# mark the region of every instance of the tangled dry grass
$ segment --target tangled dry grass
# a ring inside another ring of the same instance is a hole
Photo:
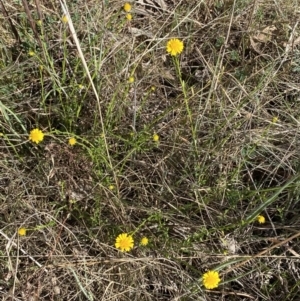
[[[0,50],[0,129],[1,169],[0,188],[0,292],[2,300],[174,300],[258,300],[297,300],[300,294],[299,283],[299,208],[300,116],[299,101],[300,57],[297,1],[238,1],[139,0],[131,2],[132,19],[127,18],[121,1],[68,1],[63,8],[60,1],[1,1]],[[132,233],[136,246],[129,252],[121,252],[115,248],[115,239],[121,233]],[[216,289],[206,290],[201,281],[204,272],[214,269],[220,273],[221,283]],[[166,53],[166,42],[173,37],[184,42],[184,51],[174,58]],[[28,140],[29,132],[36,127],[46,133],[42,142],[35,144]],[[142,236],[150,239],[147,246],[138,245]],[[21,227],[26,228],[26,236],[17,235]],[[76,138],[76,145],[68,145],[69,138]],[[265,223],[258,223],[257,215],[265,217]]]

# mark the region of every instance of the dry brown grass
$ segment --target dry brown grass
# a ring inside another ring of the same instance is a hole
[[[29,14],[35,22],[43,15],[43,26],[33,26],[22,5],[14,1],[5,4],[0,27],[0,128],[1,171],[0,184],[0,291],[2,300],[125,300],[227,300],[296,300],[299,293],[299,145],[299,94],[300,58],[297,1],[202,1],[143,1],[133,3],[133,21],[126,22],[121,1],[70,1],[68,7],[84,59],[91,76],[90,80],[67,24],[61,22],[62,10],[57,1],[28,3]],[[185,50],[179,57],[181,81],[171,57],[166,54],[165,45],[170,36],[184,40]],[[130,253],[121,253],[114,248],[115,239],[120,232],[134,233],[135,247]],[[219,269],[223,284],[213,290],[205,290],[200,280],[206,270]],[[27,141],[29,130],[40,127],[46,134],[45,140],[37,146]],[[259,225],[252,217],[260,207],[267,223]],[[145,235],[151,240],[147,247],[139,247],[139,240]],[[66,143],[71,136],[76,136],[77,144],[72,148]],[[21,227],[27,228],[27,236],[19,237],[16,231]],[[159,144],[151,140],[154,132],[160,136]],[[136,76],[132,86],[127,82],[130,75]],[[33,50],[36,56],[28,57],[28,50]]]

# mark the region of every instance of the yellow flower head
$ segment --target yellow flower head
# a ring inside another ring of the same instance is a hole
[[[222,280],[219,277],[219,273],[216,271],[208,271],[203,275],[202,279],[204,287],[208,289],[213,289],[218,287],[219,283]]]
[[[62,19],[61,17],[62,22],[66,24],[67,22],[68,24],[68,17],[66,15],[63,15]]]
[[[18,231],[18,235],[21,236],[25,236],[26,234],[26,228],[19,228]]]
[[[153,136],[153,140],[154,142],[158,142],[160,138],[158,134],[155,133]]]
[[[133,248],[134,244],[134,241],[132,236],[126,233],[122,233],[116,238],[115,247],[123,252],[126,251],[128,252],[129,251]]]
[[[131,9],[131,4],[127,2],[126,2],[123,7],[123,8],[125,12],[129,12]]]
[[[265,223],[265,217],[261,215],[260,214],[257,218],[258,223],[262,224]]]
[[[183,42],[178,39],[171,39],[167,42],[166,51],[173,56],[175,56],[183,51],[184,47],[184,46]]]
[[[32,57],[33,56],[35,56],[35,52],[31,50],[28,52],[28,55]]]
[[[76,143],[77,142],[75,138],[73,137],[71,137],[68,142],[70,146],[74,146]]]
[[[133,20],[132,19],[132,14],[128,13],[127,15],[126,13],[126,19],[129,21]]]
[[[35,143],[37,144],[42,141],[43,141],[44,137],[44,133],[40,130],[36,128],[36,129],[31,130],[29,137],[29,141],[30,140]]]
[[[128,80],[129,83],[134,83],[135,79],[133,76],[130,76]]]
[[[276,116],[275,115],[272,119],[272,123],[276,123],[278,121],[278,117]]]
[[[147,237],[143,237],[140,242],[141,247],[142,246],[144,246],[148,245],[149,241]]]
[[[109,190],[114,190],[115,188],[115,186],[111,184],[111,185],[108,186]]]

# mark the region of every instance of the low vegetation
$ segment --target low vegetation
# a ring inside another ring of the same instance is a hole
[[[0,44],[0,169],[0,292],[2,300],[87,300],[91,301],[160,300],[204,301],[227,300],[287,301],[299,299],[300,185],[300,112],[299,103],[300,57],[297,0],[257,1],[239,0],[227,1],[143,0],[128,2],[103,0],[69,1],[1,1]]]

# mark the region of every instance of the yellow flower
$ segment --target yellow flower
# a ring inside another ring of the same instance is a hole
[[[35,56],[35,52],[31,50],[28,52],[29,57],[30,56]]]
[[[123,8],[125,12],[129,12],[131,9],[131,4],[127,2],[126,2],[123,7]]]
[[[128,80],[129,83],[134,83],[135,79],[133,76],[130,76]]]
[[[153,136],[153,140],[154,142],[158,142],[160,138],[158,134],[155,133]]]
[[[18,231],[18,235],[21,236],[25,236],[26,234],[26,228],[19,228]]]
[[[208,289],[213,289],[218,287],[219,283],[222,280],[219,277],[219,273],[216,271],[208,271],[203,275],[202,279],[204,287]]]
[[[128,13],[127,15],[126,13],[126,19],[130,21],[132,20],[132,14]]]
[[[68,17],[66,15],[63,15],[62,19],[61,17],[62,22],[66,24],[67,22],[68,24]]]
[[[278,117],[276,116],[275,115],[272,119],[272,123],[276,123],[278,121]]]
[[[41,26],[42,24],[42,20],[37,20],[37,22],[36,22],[38,26]]]
[[[30,140],[35,143],[37,144],[42,141],[43,141],[44,137],[44,133],[40,130],[36,128],[36,129],[31,130],[29,137],[29,141]]]
[[[173,56],[175,56],[183,51],[184,47],[184,46],[183,42],[178,39],[171,39],[167,42],[166,51]]]
[[[149,240],[148,239],[147,237],[143,237],[140,242],[141,247],[142,246],[144,246],[148,245]]]
[[[128,252],[129,251],[133,248],[134,244],[134,241],[132,236],[126,233],[122,233],[124,234],[121,234],[116,238],[115,247],[123,252],[126,251]]]
[[[68,142],[70,146],[74,146],[76,143],[77,142],[75,138],[73,137],[71,137]]]
[[[111,184],[111,185],[108,186],[109,190],[114,190],[115,188],[115,186]]]
[[[257,218],[258,223],[262,224],[265,223],[265,217],[261,215],[260,214]]]

